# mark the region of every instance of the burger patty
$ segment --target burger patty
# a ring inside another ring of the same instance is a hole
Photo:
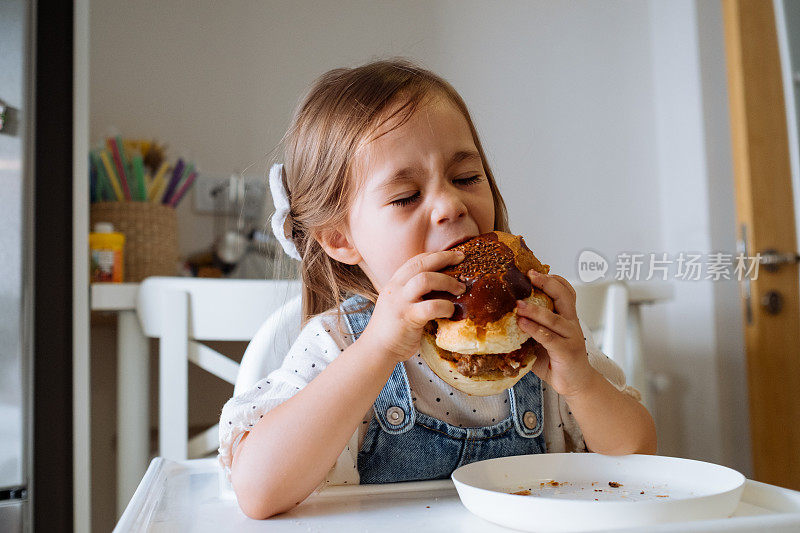
[[[465,376],[472,378],[495,379],[518,376],[520,369],[526,366],[535,356],[536,341],[530,338],[524,342],[520,348],[512,352],[504,354],[463,354],[442,349],[435,342],[435,337],[437,326],[435,322],[430,322],[424,327],[425,332],[433,336],[432,343],[440,357],[454,364],[458,372]]]
[[[535,357],[534,348],[536,341],[529,339],[520,348],[507,354],[462,354],[437,348],[441,356],[445,359],[455,363],[458,372],[468,377],[479,378],[493,378],[514,377],[518,376],[520,369],[527,365]]]

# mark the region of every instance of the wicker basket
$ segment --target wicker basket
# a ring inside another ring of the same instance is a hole
[[[126,282],[139,282],[149,276],[177,276],[178,258],[177,219],[175,209],[170,206],[145,202],[99,202],[91,205],[90,218],[91,228],[97,222],[111,222],[115,230],[125,235],[124,258],[124,276]]]

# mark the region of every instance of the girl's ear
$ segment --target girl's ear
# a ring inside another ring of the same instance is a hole
[[[345,234],[338,230],[332,229],[321,230],[315,238],[329,256],[335,260],[346,264],[355,265],[361,262],[362,258],[350,239]]]

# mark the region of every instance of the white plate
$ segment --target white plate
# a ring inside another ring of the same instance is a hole
[[[494,523],[525,531],[588,531],[728,517],[733,513],[741,499],[745,478],[740,472],[718,465],[686,459],[646,455],[608,456],[591,453],[563,453],[515,456],[485,460],[460,467],[453,472],[452,477],[462,503],[474,514]],[[532,495],[516,495],[510,493],[528,489]]]

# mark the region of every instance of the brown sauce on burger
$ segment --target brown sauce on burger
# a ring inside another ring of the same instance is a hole
[[[532,285],[529,279],[516,265],[514,253],[507,245],[499,241],[497,234],[491,231],[451,248],[465,253],[465,259],[458,264],[440,271],[454,277],[466,285],[466,291],[458,296],[445,291],[435,291],[426,295],[425,299],[439,298],[454,302],[454,314],[448,319],[456,321],[468,318],[479,327],[498,320],[516,307],[516,301],[531,296]]]

